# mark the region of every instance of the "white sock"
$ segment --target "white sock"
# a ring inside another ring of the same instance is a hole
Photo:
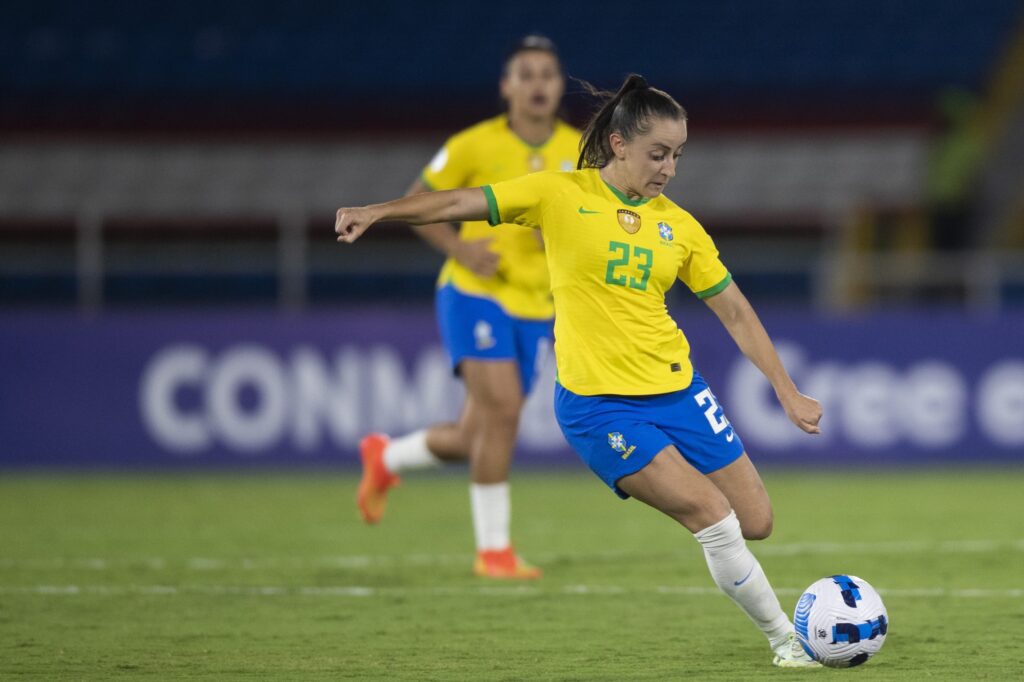
[[[720,521],[696,533],[695,537],[703,546],[707,563],[714,581],[754,622],[766,636],[773,649],[785,641],[793,626],[783,611],[760,564],[748,548],[742,535],[740,525],[734,512],[730,511],[729,515]]]
[[[509,486],[507,482],[493,484],[470,483],[470,495],[476,545],[477,551],[494,550],[502,550],[510,546],[510,509]]]
[[[392,473],[397,473],[404,470],[429,468],[438,466],[443,463],[428,449],[426,441],[427,430],[420,430],[408,435],[390,441],[383,454],[384,466]]]

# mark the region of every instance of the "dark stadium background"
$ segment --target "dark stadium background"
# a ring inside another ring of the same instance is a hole
[[[1024,14],[1018,1],[835,0],[828,2],[571,3],[265,2],[42,2],[3,4],[0,20],[0,467],[13,468],[351,467],[359,435],[376,428],[398,434],[453,413],[461,390],[448,376],[431,313],[433,282],[441,259],[402,226],[381,229],[351,248],[333,243],[333,210],[401,194],[448,135],[498,111],[497,82],[504,53],[520,36],[537,30],[557,41],[568,74],[609,89],[634,71],[676,96],[690,112],[690,141],[669,195],[702,221],[778,343],[799,385],[826,405],[822,439],[800,438],[705,308],[677,286],[669,303],[693,343],[696,364],[710,380],[754,457],[763,464],[822,465],[1021,462],[1024,449]],[[551,421],[551,365],[524,418],[520,463],[580,467]],[[580,125],[592,105],[570,81],[565,110]]]

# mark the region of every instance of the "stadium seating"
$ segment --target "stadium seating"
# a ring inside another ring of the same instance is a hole
[[[834,0],[826,10],[810,0],[776,3],[736,0],[648,7],[644,20],[670,28],[669,37],[645,44],[642,33],[622,33],[619,23],[580,17],[578,6],[534,0],[488,6],[458,0],[439,6],[413,2],[363,3],[179,2],[153,8],[106,0],[89,3],[46,0],[5,8],[0,37],[0,129],[9,133],[0,153],[0,301],[36,300],[161,298],[159,282],[168,291],[252,291],[261,300],[292,301],[364,291],[427,295],[435,260],[403,230],[390,231],[382,256],[366,259],[327,249],[330,216],[337,205],[379,201],[401,193],[448,133],[496,111],[495,82],[504,49],[525,32],[543,29],[562,46],[567,72],[609,87],[634,70],[677,94],[691,113],[691,141],[669,195],[695,213],[734,255],[729,264],[761,293],[807,299],[822,266],[813,255],[865,206],[899,214],[925,202],[935,99],[945,89],[983,90],[1022,11],[1016,0],[992,0],[977,6],[949,1]],[[150,247],[166,225],[177,225],[209,269],[199,274],[158,267],[142,281]],[[201,256],[235,248],[240,272],[223,272]],[[567,106],[578,122],[588,112],[571,83]],[[592,18],[621,10],[621,6],[597,1],[586,6]],[[388,25],[387,40],[369,27]],[[108,225],[122,225],[115,240]]]
[[[811,0],[776,3],[736,0],[714,3],[668,3],[647,8],[644,19],[672,30],[648,45],[640,32],[623,40],[617,22],[581,19],[577,5],[524,0],[514,5],[449,2],[440,10],[427,2],[369,3],[304,2],[282,6],[265,0],[249,3],[170,2],[156,7],[108,2],[49,1],[7,6],[0,28],[0,89],[6,93],[2,119],[10,125],[89,118],[90,108],[131,121],[133,106],[153,115],[167,102],[209,118],[225,105],[250,117],[280,115],[289,98],[318,103],[342,118],[368,120],[367,108],[381,115],[419,95],[432,94],[434,105],[458,107],[492,97],[502,51],[520,35],[547,25],[566,51],[568,72],[607,86],[616,84],[627,70],[642,72],[655,82],[690,96],[717,94],[724,103],[772,104],[789,114],[800,108],[828,109],[828,93],[846,93],[845,106],[902,115],[889,101],[906,104],[908,93],[928,93],[947,86],[978,88],[1020,11],[1016,0],[990,0],[984,3],[866,0],[834,0],[826,10]],[[588,3],[590,17],[621,9],[617,4]],[[429,47],[408,58],[402,46],[423,44],[425,26],[430,33]],[[390,27],[388,41],[363,28],[386,21]],[[316,113],[308,109],[288,112],[289,120],[307,120]],[[117,93],[114,106],[102,98]],[[795,98],[801,107],[784,106]]]

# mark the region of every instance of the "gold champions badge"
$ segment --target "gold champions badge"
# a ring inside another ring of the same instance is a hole
[[[618,209],[617,216],[620,227],[630,234],[634,234],[641,228],[641,219],[640,215],[632,211],[625,209]]]

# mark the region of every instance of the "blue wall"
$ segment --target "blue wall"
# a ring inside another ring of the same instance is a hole
[[[641,10],[629,3],[520,0],[514,3],[442,2],[341,2],[325,0],[283,3],[265,1],[148,3],[107,1],[45,0],[5,4],[0,15],[0,88],[8,94],[119,92],[163,95],[189,93],[366,93],[382,92],[492,94],[502,54],[515,39],[527,32],[542,30],[560,43],[569,72],[606,85],[616,84],[627,71],[644,72],[651,80],[682,92],[751,89],[763,91],[896,91],[907,88],[926,91],[949,85],[974,87],[981,83],[1020,16],[1019,0],[988,0],[980,3],[955,0],[820,0],[681,2],[654,3]]]

